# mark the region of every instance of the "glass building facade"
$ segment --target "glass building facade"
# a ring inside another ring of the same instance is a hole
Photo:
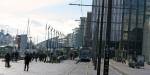
[[[142,46],[143,34],[143,30],[145,15],[145,6],[144,1],[146,0],[124,0],[123,5],[123,11],[124,9],[123,13],[124,11],[123,16],[123,25],[122,23],[123,29],[123,34],[122,32],[123,36],[122,38],[123,44],[123,49],[124,47],[125,51],[126,49],[128,54],[133,56],[134,55],[141,55],[142,53]]]
[[[144,0],[146,1],[145,4],[145,8],[146,6],[145,10],[146,8],[145,13],[145,21],[144,19],[145,22],[143,30],[143,46],[142,53],[145,57],[145,61],[148,62],[150,62],[150,0]]]
[[[127,55],[130,56],[137,55],[141,55],[142,53],[143,35],[143,30],[145,22],[146,15],[145,14],[146,8],[148,4],[144,4],[147,3],[149,0],[141,0],[112,0],[112,9],[111,31],[111,39],[110,37],[111,42],[111,46],[116,52],[116,50],[120,50],[120,52],[119,52],[121,56]],[[94,4],[92,11],[92,15],[93,15],[92,19],[93,21],[97,21],[97,16],[100,15],[100,21],[102,16],[103,16],[103,35],[102,35],[104,43],[105,43],[106,39],[107,24],[107,20],[108,0],[104,0],[104,14],[102,15],[101,16],[102,6],[102,2],[103,0],[93,0],[93,6]],[[92,25],[93,33],[97,32],[99,32],[100,29],[98,30],[96,29],[97,25],[98,24],[94,23]],[[94,34],[93,35],[93,37],[98,35]],[[101,23],[99,20],[100,25],[98,26],[100,27]],[[100,12],[98,12],[98,11],[100,7]],[[95,7],[96,6],[98,7]]]

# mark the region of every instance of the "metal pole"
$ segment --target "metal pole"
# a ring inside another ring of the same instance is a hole
[[[135,46],[134,49],[136,53],[135,55],[136,57],[137,53],[139,47],[137,48],[138,43],[139,45],[138,35],[137,37],[138,33],[138,30],[135,31],[135,35],[134,46]],[[139,18],[139,0],[137,0],[137,4],[136,9],[137,7],[136,14],[136,25],[135,29],[138,29],[138,24],[139,20],[138,22]]]
[[[53,38],[52,34],[53,32],[53,28],[51,26],[51,42],[50,47],[51,45],[50,50],[50,63],[52,60],[52,54],[51,56],[52,52],[53,48],[52,49],[53,45]]]
[[[51,45],[50,49],[51,47],[51,52],[52,52],[53,40],[53,35],[52,37],[53,29],[52,27],[51,30],[51,43],[50,47]]]
[[[33,37],[29,37],[30,41],[29,49],[31,53],[32,45],[31,38]]]
[[[56,36],[55,32],[55,28],[54,30],[54,39],[53,37],[54,45],[54,51],[55,49],[55,34]]]
[[[48,47],[49,49],[49,33],[50,25],[48,28],[48,34],[47,45],[47,53],[49,51]]]
[[[121,39],[120,43],[121,41],[120,47],[123,51],[124,45],[124,40],[123,42],[124,38],[123,40],[124,29],[123,31],[124,27],[124,20],[125,12],[124,14],[125,9],[124,11],[125,5],[125,0],[123,0],[123,4],[122,15],[122,21],[121,34]],[[125,57],[123,58],[127,59],[127,54],[126,56],[127,50],[125,48]],[[115,51],[115,53],[116,53],[116,52]],[[118,56],[117,57],[118,59]]]
[[[94,31],[95,33],[94,33],[94,42],[93,42],[94,48],[95,48],[95,55],[96,55],[94,59],[95,61],[94,61],[95,62],[95,69],[97,69],[97,75],[99,75],[100,74],[100,65],[98,66],[97,57],[98,57],[98,49],[99,49],[98,43],[99,43],[99,39],[98,39],[99,38],[98,35],[99,35],[99,20],[100,20],[100,14],[99,13],[100,13],[100,7],[98,11],[99,12],[98,14],[97,23],[95,28],[96,28],[95,31]],[[97,45],[95,46],[95,45]],[[99,67],[99,68],[98,67]]]
[[[107,48],[105,50],[104,65],[104,70],[103,75],[108,75],[109,73],[109,54],[111,43],[110,39],[111,33],[111,25],[112,11],[112,0],[108,0],[108,6],[107,19],[107,25],[106,38],[106,44]]]
[[[54,48],[57,48],[57,30],[56,32],[55,41],[55,45],[56,47]]]
[[[102,36],[103,30],[103,25],[104,11],[104,0],[102,0],[102,4],[101,17],[101,23],[100,30],[100,34],[98,34],[99,41],[98,39],[99,42],[98,43],[99,47],[97,48],[99,49],[98,52],[98,62],[97,75],[100,75],[101,67],[101,57],[102,43],[102,38],[103,34]],[[100,8],[99,6],[99,10],[98,14],[99,12],[97,21],[98,29],[99,27],[100,14]],[[99,32],[99,29],[98,30]],[[100,37],[100,38],[99,39],[99,37]]]
[[[59,41],[60,37],[60,31],[58,34],[58,48],[60,48],[60,39]]]
[[[144,10],[143,21],[143,28],[145,23],[146,9],[146,4],[147,0],[144,0]]]
[[[59,50],[59,31],[57,37],[58,37],[57,40],[57,47]]]
[[[56,49],[57,47],[57,40],[58,32],[56,30]]]
[[[128,39],[127,40],[128,44],[127,42],[128,46],[127,44],[128,50],[128,54],[130,58],[130,51],[131,53],[130,48],[130,40],[131,42],[130,38],[130,34],[129,36],[130,32],[131,24],[132,10],[132,0],[130,0],[130,4],[129,2],[130,6],[129,13],[129,18],[128,31]]]
[[[62,32],[61,35],[61,45],[60,45],[62,49],[63,47],[62,48],[63,41]]]

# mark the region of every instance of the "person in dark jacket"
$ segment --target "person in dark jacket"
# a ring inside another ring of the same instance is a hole
[[[10,67],[10,62],[11,58],[10,60],[10,54],[8,52],[5,56],[5,67]]]
[[[17,63],[19,56],[19,52],[16,51],[15,54],[15,60]]]
[[[29,69],[29,64],[32,58],[31,57],[29,54],[26,54],[24,60],[24,65],[25,63],[24,67],[24,71],[28,71]]]
[[[35,53],[35,59],[36,63],[39,56],[39,54],[37,53]]]

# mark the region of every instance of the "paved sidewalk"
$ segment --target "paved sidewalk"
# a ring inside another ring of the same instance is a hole
[[[92,64],[93,63],[90,63],[86,62],[88,63],[83,62],[79,62],[81,63],[75,64],[74,68],[72,68],[72,69],[68,75],[96,75],[96,70],[93,70],[94,68]]]
[[[145,67],[142,69],[130,68],[130,66],[129,68],[127,64],[123,64],[112,60],[110,60],[110,66],[117,70],[119,72],[123,74],[124,75],[150,75],[150,65],[145,64]]]
[[[81,62],[77,64],[76,65],[74,68],[68,75],[97,75],[97,71],[93,69],[95,68],[94,67],[92,63],[91,62],[87,63]],[[111,66],[109,69],[109,75],[123,75],[120,73],[116,70],[114,70]],[[101,68],[101,75],[104,75],[102,74],[103,70],[103,63],[102,61]]]
[[[33,61],[30,63],[30,67],[28,72],[27,72],[23,70],[24,66],[24,61],[13,62],[9,63],[11,64],[11,67],[9,68],[7,68],[3,65],[5,65],[5,62],[2,62],[2,59],[0,59],[0,75],[96,75],[96,71],[92,69],[94,68],[92,64],[93,63],[86,63],[80,62],[79,64],[75,64],[76,61],[68,60],[66,60],[60,63],[49,63],[37,62]]]
[[[0,75],[97,75],[97,73],[95,69],[94,71],[94,67],[92,63],[91,62],[85,63],[86,62],[81,62],[77,64],[74,63],[77,61],[67,60],[66,60],[60,63],[49,63],[37,62],[33,61],[30,63],[30,67],[29,72],[27,72],[23,70],[24,66],[24,62],[22,61],[18,61],[17,63],[15,62],[11,62],[11,67],[9,68],[5,68],[5,62],[2,62],[1,58],[0,61]],[[111,66],[109,70],[109,75],[122,75],[116,70],[114,70]],[[101,68],[101,73],[101,75],[102,75],[103,69],[103,68]],[[102,65],[101,67],[104,67],[103,66],[103,62]]]

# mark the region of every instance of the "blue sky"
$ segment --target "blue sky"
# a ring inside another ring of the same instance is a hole
[[[3,29],[7,30],[8,27],[8,32],[14,35],[17,33],[17,29],[19,32],[19,34],[27,33],[26,32],[28,17],[30,20],[30,27],[31,35],[34,39],[35,38],[38,36],[39,41],[43,41],[45,37],[45,25],[48,24],[55,28],[55,29],[64,33],[65,34],[71,33],[73,28],[78,27],[79,23],[74,21],[78,19],[82,16],[86,16],[86,12],[89,11],[91,11],[91,7],[82,7],[83,15],[81,13],[81,7],[79,6],[71,6],[67,4],[71,3],[80,4],[81,2],[81,0],[0,0],[0,28]],[[93,0],[82,0],[82,3],[85,4],[91,4],[91,1]]]

